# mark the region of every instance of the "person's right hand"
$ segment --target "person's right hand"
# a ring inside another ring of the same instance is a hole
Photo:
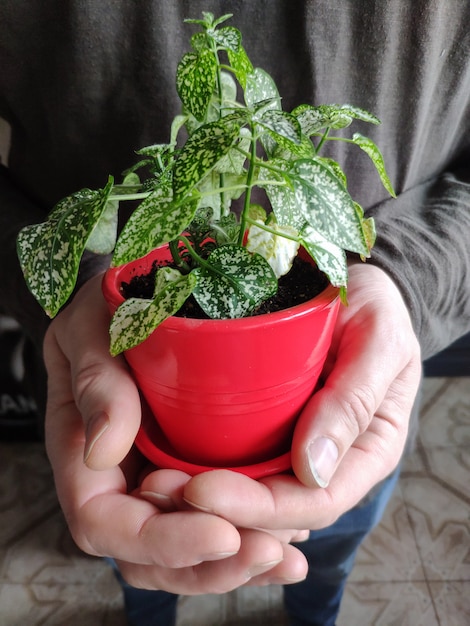
[[[73,537],[80,548],[92,555],[113,557],[118,561],[122,574],[130,584],[144,588],[156,588],[180,594],[221,593],[247,583],[290,582],[300,580],[307,574],[304,555],[287,543],[302,536],[295,531],[285,531],[277,536],[255,529],[237,529],[229,522],[213,514],[192,510],[175,510],[165,502],[150,502],[135,495],[140,473],[145,476],[144,460],[132,445],[141,421],[141,405],[138,391],[122,357],[114,358],[109,355],[109,316],[101,291],[101,277],[97,276],[84,285],[69,306],[51,323],[44,342],[44,353],[48,374],[48,399],[46,421],[46,446],[54,473],[58,497]],[[175,503],[180,499],[189,476],[178,471],[164,470],[160,479],[167,485],[164,491]]]

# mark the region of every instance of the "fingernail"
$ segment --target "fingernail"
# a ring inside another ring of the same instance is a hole
[[[164,511],[172,511],[177,508],[175,503],[173,499],[168,495],[155,492],[147,491],[141,491],[140,496],[155,505],[160,509]]]
[[[312,442],[308,449],[308,456],[309,466],[316,483],[323,488],[327,487],[333,475],[338,457],[338,449],[335,443],[330,438],[324,437],[320,437]]]
[[[261,574],[271,569],[280,563],[281,563],[282,559],[277,559],[279,560],[275,560],[268,562],[264,563],[256,564],[250,567],[248,571],[248,575],[249,579]]]
[[[86,427],[86,441],[84,453],[84,462],[86,463],[90,456],[97,442],[109,427],[110,423],[108,415],[104,412],[100,412],[91,418]]]
[[[300,578],[275,577],[271,578],[267,580],[264,584],[267,585],[285,585],[296,584],[303,581],[306,577],[304,576]]]

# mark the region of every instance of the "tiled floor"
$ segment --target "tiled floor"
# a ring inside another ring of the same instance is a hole
[[[470,379],[436,379],[425,380],[420,436],[416,452],[407,462],[399,484],[382,523],[362,547],[347,589],[338,626],[468,626],[470,618]],[[37,444],[0,444],[0,626],[125,626],[119,589],[105,562],[82,555],[70,539],[54,494],[49,468],[41,446]],[[271,626],[284,626],[288,623],[282,611],[280,588],[245,588],[224,596],[195,597],[181,600],[178,626],[252,626],[269,622]]]

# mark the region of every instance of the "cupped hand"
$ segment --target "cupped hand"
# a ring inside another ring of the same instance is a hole
[[[421,371],[420,349],[402,296],[393,282],[381,269],[367,264],[356,264],[351,267],[348,294],[349,306],[341,308],[333,342],[324,374],[323,386],[307,403],[296,426],[292,447],[292,462],[295,475],[286,474],[254,481],[240,474],[224,471],[210,472],[194,477],[185,487],[183,499],[199,510],[216,514],[238,526],[272,529],[291,528],[317,529],[331,525],[339,516],[354,506],[377,484],[396,468],[402,456],[406,441],[410,416],[420,383]]]
[[[84,285],[69,306],[51,323],[44,342],[44,353],[48,376],[48,401],[46,419],[46,447],[53,470],[59,499],[73,537],[80,548],[89,554],[116,558],[127,581],[139,587],[163,589],[170,592],[187,594],[224,592],[249,582],[263,584],[273,581],[299,580],[305,576],[306,565],[303,556],[285,541],[294,536],[291,532],[281,538],[254,528],[239,530],[231,523],[217,516],[182,506],[177,510],[167,502],[177,501],[190,476],[175,471],[157,472],[165,497],[153,502],[138,495],[145,487],[145,480],[139,487],[139,476],[146,476],[143,459],[132,446],[142,418],[140,397],[123,358],[112,358],[109,353],[109,315],[101,293],[101,277],[97,276]]]

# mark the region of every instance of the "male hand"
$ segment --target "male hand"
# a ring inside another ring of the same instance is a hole
[[[319,529],[330,525],[342,514],[354,506],[380,481],[392,472],[400,461],[406,440],[410,415],[420,383],[421,369],[420,349],[404,302],[399,291],[390,278],[379,268],[365,264],[356,264],[350,267],[350,280],[348,292],[349,306],[341,308],[332,346],[325,370],[323,387],[312,397],[302,412],[295,430],[292,447],[292,460],[295,476],[286,474],[255,481],[235,472],[217,471],[198,475],[185,485],[183,499],[197,509],[215,514],[239,527],[272,529],[295,528]],[[148,476],[146,491],[165,493],[157,476]]]
[[[306,534],[283,530],[279,535],[254,529],[238,529],[228,521],[209,513],[192,510],[182,502],[181,492],[191,477],[180,472],[167,470],[150,474],[158,480],[164,495],[144,499],[138,495],[146,489],[146,463],[132,446],[142,418],[139,393],[122,357],[112,358],[109,353],[109,315],[101,293],[101,277],[96,277],[83,286],[72,302],[51,324],[44,343],[44,352],[48,375],[48,402],[46,420],[46,446],[54,473],[58,496],[73,537],[80,548],[92,555],[113,557],[118,561],[122,574],[133,585],[145,588],[157,588],[180,594],[221,593],[247,583],[288,582],[300,580],[306,575],[306,564],[303,555],[287,543]]]

